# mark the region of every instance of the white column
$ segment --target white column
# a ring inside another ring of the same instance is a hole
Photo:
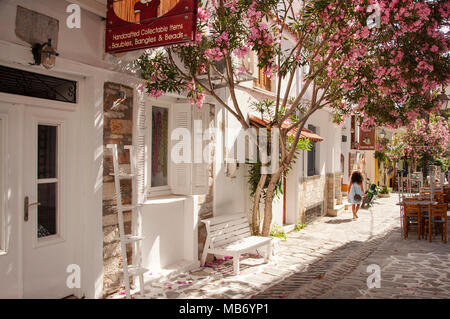
[[[199,262],[198,255],[198,198],[197,194],[192,196],[187,196],[186,200],[184,200],[184,259],[191,262]]]

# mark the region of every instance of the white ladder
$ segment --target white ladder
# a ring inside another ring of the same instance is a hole
[[[116,203],[117,209],[121,250],[125,290],[127,299],[131,299],[130,286],[130,281],[129,277],[134,276],[132,277],[138,276],[139,278],[140,296],[145,297],[143,274],[149,270],[142,267],[141,264],[142,256],[141,251],[142,247],[141,242],[144,237],[140,235],[140,230],[135,231],[136,234],[125,234],[123,212],[131,210],[134,217],[136,213],[140,213],[139,205],[136,204],[137,183],[135,183],[136,177],[135,154],[134,154],[132,145],[125,145],[124,148],[129,150],[130,158],[131,173],[120,172],[118,160],[118,151],[117,144],[108,144],[107,148],[111,149],[113,157],[113,163],[114,173],[109,174],[114,176],[116,197]],[[132,180],[132,188],[133,196],[132,205],[122,205],[122,196],[121,192],[120,181],[125,179]],[[133,256],[134,264],[128,265],[126,246],[128,243],[132,244],[133,250]]]

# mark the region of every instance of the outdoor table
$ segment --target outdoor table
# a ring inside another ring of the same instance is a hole
[[[407,204],[418,205],[423,206],[434,205],[439,204],[439,202],[426,200],[420,201],[422,200],[418,200],[416,201],[408,201],[400,203],[398,203],[402,205],[406,203]]]
[[[433,202],[429,200],[413,200],[409,201],[405,201],[399,202],[395,205],[404,205],[405,203],[408,204],[424,206],[433,205],[439,204],[439,202],[433,201]]]

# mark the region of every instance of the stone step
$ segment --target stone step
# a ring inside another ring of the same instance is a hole
[[[348,210],[351,206],[352,205],[348,203],[348,199],[347,192],[343,192],[342,195],[342,204],[343,204],[345,208],[343,209]]]
[[[287,225],[283,225],[283,230],[286,234],[287,233],[294,231],[295,227],[295,224],[285,224]]]
[[[327,216],[335,217],[344,212],[345,208],[345,204],[341,204],[339,205],[335,205],[333,209],[328,209]]]

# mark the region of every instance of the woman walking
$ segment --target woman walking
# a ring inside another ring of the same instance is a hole
[[[362,200],[364,192],[363,187],[363,179],[362,174],[358,171],[354,171],[351,176],[349,188],[348,193],[348,201],[352,204],[352,208],[353,218],[354,219],[358,218],[357,213],[360,207]]]

